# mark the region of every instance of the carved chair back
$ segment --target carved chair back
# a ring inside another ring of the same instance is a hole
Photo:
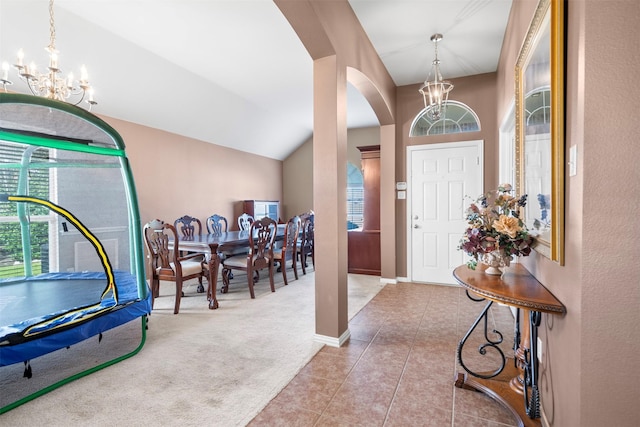
[[[192,217],[188,215],[184,215],[174,221],[174,228],[180,232],[183,239],[187,238],[191,238],[202,233],[202,226],[201,222],[198,218]]]
[[[277,222],[268,217],[265,217],[260,220],[254,221],[251,225],[249,236],[249,245],[250,251],[249,255],[253,260],[253,265],[255,269],[267,268],[273,261],[273,249],[277,231]]]
[[[227,231],[228,227],[228,223],[226,218],[217,214],[215,214],[207,218],[206,224],[208,233],[218,235],[223,233]]]
[[[238,217],[238,224],[239,230],[248,230],[250,229],[253,222],[254,222],[254,218],[250,215],[246,213],[244,213]]]

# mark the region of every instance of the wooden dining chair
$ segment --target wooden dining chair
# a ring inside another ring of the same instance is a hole
[[[199,219],[188,215],[184,215],[174,221],[174,227],[179,233],[182,239],[193,239],[194,235],[198,235],[202,233],[202,225]],[[179,255],[183,256],[191,252],[182,251]]]
[[[219,235],[222,233],[227,232],[228,228],[228,222],[226,218],[217,214],[214,214],[207,218],[206,223],[207,230],[209,234],[214,234]]]
[[[193,238],[194,235],[202,234],[202,226],[201,222],[198,218],[192,217],[188,215],[184,215],[174,221],[174,227],[180,232],[183,239],[188,238]]]
[[[306,268],[308,265],[307,257],[311,256],[312,264],[315,269],[314,226],[314,214],[310,214],[305,216],[301,229],[297,247],[297,255],[300,261],[303,274],[306,274]]]
[[[219,235],[228,231],[228,222],[226,217],[216,214],[214,214],[207,218],[206,223],[207,230],[209,234]],[[219,250],[218,255],[222,261],[223,260],[232,256],[241,255],[245,255],[249,252],[248,247],[234,247],[228,250]],[[233,275],[231,272],[228,279],[233,279]]]
[[[282,245],[280,248],[274,249],[273,255],[274,257],[274,261],[279,263],[279,267],[282,273],[284,284],[288,286],[288,282],[286,270],[287,263],[291,261],[295,279],[298,280],[297,261],[297,248],[299,233],[301,226],[301,221],[299,216],[296,216],[289,219],[285,227]]]
[[[277,222],[270,218],[265,217],[261,219],[253,222],[249,231],[249,252],[246,257],[240,256],[236,256],[228,258],[222,261],[222,273],[223,285],[221,290],[224,294],[228,292],[231,270],[242,270],[246,272],[251,299],[255,299],[254,286],[255,279],[253,274],[262,269],[268,269],[271,291],[275,293],[274,276],[274,260],[273,256],[274,244],[277,232]]]
[[[174,314],[178,314],[183,293],[183,285],[184,281],[197,278],[200,284],[199,289],[205,290],[202,286],[202,278],[206,273],[204,255],[198,253],[180,256],[178,232],[175,227],[157,219],[146,224],[144,228],[144,236],[148,250],[149,272],[151,276],[152,306],[159,293],[159,287],[160,281],[175,281],[176,291]]]
[[[239,230],[249,230],[254,220],[253,216],[250,215],[246,213],[242,213],[237,219]]]

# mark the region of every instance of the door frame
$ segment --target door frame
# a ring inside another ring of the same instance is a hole
[[[411,222],[412,202],[412,193],[411,188],[412,184],[411,167],[413,153],[417,151],[457,148],[462,148],[471,146],[477,148],[479,157],[480,174],[482,178],[482,191],[484,191],[484,140],[471,140],[467,141],[461,141],[407,146],[406,155],[407,196],[406,213],[406,238],[407,246],[406,250],[407,274],[408,281],[413,281],[412,260],[413,251]]]

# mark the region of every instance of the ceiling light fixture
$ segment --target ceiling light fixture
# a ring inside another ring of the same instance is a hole
[[[449,93],[453,88],[453,84],[443,79],[440,70],[440,61],[438,58],[438,42],[442,40],[443,34],[435,33],[430,39],[435,45],[435,58],[432,63],[432,68],[427,79],[424,84],[418,91],[423,95],[426,112],[430,119],[435,120],[439,120],[444,112]],[[433,81],[430,80],[433,75]]]
[[[32,61],[28,66],[24,62],[24,54],[21,48],[18,53],[16,62],[13,66],[17,71],[21,80],[27,84],[32,94],[34,95],[67,102],[76,105],[80,104],[87,97],[86,101],[89,105],[89,109],[98,103],[94,100],[94,91],[89,83],[86,68],[82,66],[79,80],[75,80],[72,72],[65,78],[60,75],[62,71],[59,67],[58,52],[55,46],[55,40],[56,36],[54,14],[54,0],[49,0],[50,28],[50,43],[45,49],[49,54],[49,63],[46,72],[40,74]],[[10,67],[7,62],[3,62],[0,82],[7,93],[7,86],[14,84],[9,79],[9,71]]]

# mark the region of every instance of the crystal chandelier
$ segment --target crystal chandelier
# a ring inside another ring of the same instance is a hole
[[[444,112],[449,93],[453,88],[453,84],[443,79],[440,70],[440,61],[438,58],[438,42],[442,40],[443,34],[436,33],[429,38],[435,45],[435,58],[432,63],[432,68],[427,79],[419,90],[423,96],[426,113],[431,120],[439,120]],[[433,80],[429,79],[433,76]]]
[[[40,96],[70,103],[78,106],[84,99],[89,105],[89,109],[98,103],[94,100],[94,91],[89,83],[86,68],[82,66],[79,80],[75,79],[73,73],[69,73],[66,78],[61,75],[62,71],[59,67],[58,54],[55,45],[56,36],[54,14],[54,0],[49,0],[50,30],[50,43],[45,49],[49,55],[49,63],[45,72],[40,73],[32,61],[28,66],[24,61],[24,54],[21,48],[17,55],[17,61],[13,66],[17,71],[20,79],[25,82],[33,95]],[[3,61],[0,82],[7,93],[7,86],[14,84],[9,78],[10,65]]]

